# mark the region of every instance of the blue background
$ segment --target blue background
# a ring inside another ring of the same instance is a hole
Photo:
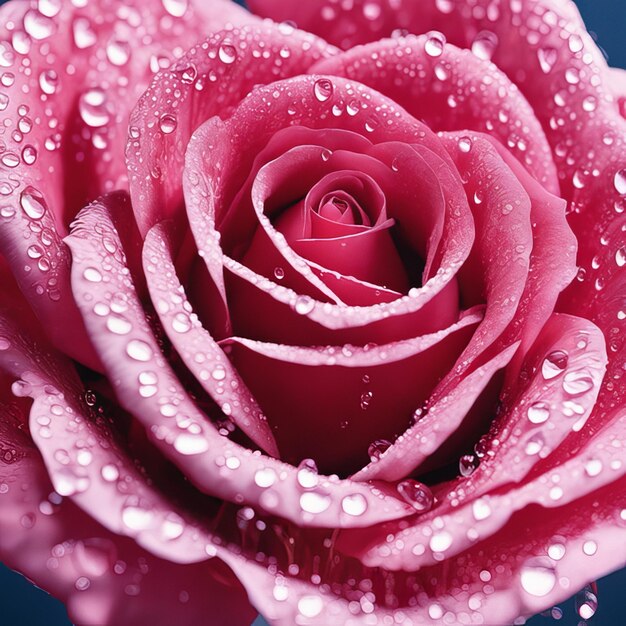
[[[12,572],[0,564],[0,623],[4,626],[70,626],[63,604],[34,586],[21,576]],[[607,54],[612,66],[626,68],[626,2],[622,0],[576,0],[589,29],[596,35],[598,42]],[[595,617],[589,621],[589,626],[615,626],[626,622],[626,570],[622,570],[599,581],[599,607]],[[563,616],[558,622],[548,617],[538,616],[527,622],[531,626],[578,626],[579,619],[575,612],[573,599],[561,605]],[[253,626],[264,626],[265,622],[260,617]],[[210,626],[210,615],[205,625]]]

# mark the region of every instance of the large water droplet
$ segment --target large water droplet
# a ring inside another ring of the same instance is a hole
[[[448,532],[444,530],[438,531],[433,534],[429,542],[429,546],[432,551],[440,553],[445,551],[451,546],[453,539],[452,535]]]
[[[614,184],[615,188],[620,195],[626,195],[626,167],[616,172],[614,179]]]
[[[153,518],[153,514],[151,511],[138,506],[126,506],[122,511],[122,521],[129,529],[139,531],[144,530],[150,526]]]
[[[303,511],[313,514],[318,514],[322,513],[328,509],[331,503],[331,499],[330,496],[324,493],[315,491],[308,491],[300,495],[300,506]]]
[[[30,218],[34,220],[40,220],[44,215],[47,207],[44,199],[42,195],[38,190],[31,186],[27,186],[20,194],[20,204],[25,214]]]
[[[316,487],[319,481],[318,470],[315,462],[311,459],[305,459],[298,465],[297,477],[297,481],[302,488],[309,489]]]
[[[333,84],[330,79],[322,78],[315,81],[314,86],[314,94],[316,99],[320,102],[324,102],[328,100],[332,95],[333,91]]]
[[[150,360],[153,354],[152,349],[149,344],[142,340],[135,339],[128,342],[126,349],[128,356],[137,361],[145,362]]]
[[[568,372],[563,379],[563,388],[569,395],[576,396],[584,394],[593,389],[594,385],[593,378],[585,371],[576,371],[572,372]]]
[[[542,71],[547,74],[552,70],[558,59],[558,51],[554,48],[551,47],[547,48],[540,48],[537,52],[539,63]]]
[[[295,312],[301,315],[306,315],[312,311],[315,305],[314,300],[309,296],[305,295],[297,296],[294,306]]]
[[[208,439],[201,435],[186,433],[181,433],[176,438],[174,442],[174,447],[180,454],[187,455],[194,455],[206,452],[209,448],[209,443]]]
[[[556,576],[554,570],[551,565],[541,559],[532,559],[525,564],[521,570],[521,584],[523,589],[529,594],[536,597],[542,597],[548,595],[552,590],[556,583]]]
[[[298,610],[301,615],[307,618],[315,618],[322,612],[324,604],[322,598],[318,596],[307,595],[300,598],[298,602]]]
[[[343,498],[341,503],[342,509],[346,514],[353,516],[359,516],[365,513],[367,509],[367,499],[361,494],[352,494]]]
[[[429,487],[419,482],[412,479],[406,479],[397,484],[397,488],[398,492],[408,504],[410,504],[416,511],[423,512],[427,512],[432,508],[434,501],[432,493]]]
[[[235,47],[231,44],[225,42],[220,45],[218,52],[219,59],[223,63],[228,65],[234,63],[237,57],[237,51]]]
[[[427,34],[427,38],[425,44],[425,51],[428,56],[435,58],[441,56],[443,52],[446,40],[444,35],[441,32],[432,31]]]
[[[568,355],[565,351],[559,350],[555,350],[546,356],[543,362],[541,370],[544,379],[549,380],[561,374],[567,366],[568,362]]]
[[[378,461],[383,454],[387,451],[392,444],[391,442],[385,439],[378,439],[371,444],[368,448],[368,454],[372,462]]]
[[[162,0],[162,3],[166,11],[171,15],[175,17],[182,17],[186,12],[188,8],[188,0]]]
[[[479,461],[477,457],[473,454],[467,454],[461,456],[459,460],[459,471],[462,477],[468,477],[472,475],[479,465]]]
[[[177,120],[175,116],[171,114],[163,114],[159,121],[159,127],[161,131],[165,134],[171,134],[176,129],[177,125]]]
[[[474,55],[483,60],[491,60],[498,45],[498,38],[496,34],[490,31],[481,31],[476,36],[472,44],[471,49]]]
[[[55,30],[55,22],[41,13],[37,10],[29,10],[24,17],[23,23],[24,29],[33,39],[40,40],[44,39],[52,35]]]
[[[109,121],[110,117],[106,107],[106,94],[102,89],[96,88],[92,88],[83,93],[79,100],[79,112],[84,122],[89,126],[95,128],[105,126]]]
[[[528,408],[527,415],[530,422],[534,424],[539,424],[543,423],[549,419],[550,415],[550,410],[548,404],[544,402],[535,402]]]
[[[583,619],[587,620],[594,616],[598,607],[598,599],[591,586],[589,585],[575,595],[575,604],[578,615]]]

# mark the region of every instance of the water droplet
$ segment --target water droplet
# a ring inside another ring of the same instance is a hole
[[[544,402],[535,402],[528,408],[527,415],[530,422],[534,424],[541,424],[545,422],[549,419],[550,415],[550,410],[548,404]]]
[[[271,468],[264,468],[256,471],[254,479],[256,485],[262,488],[267,488],[272,486],[276,482],[277,478],[276,472]]]
[[[53,94],[56,90],[58,86],[59,80],[57,72],[51,69],[47,69],[49,70],[42,71],[39,76],[39,84],[41,89],[43,93],[49,95]]]
[[[527,455],[532,456],[539,454],[543,448],[545,441],[543,436],[541,433],[537,433],[530,437],[525,446],[524,450]]]
[[[472,44],[471,49],[472,53],[479,58],[485,60],[491,60],[498,45],[498,38],[496,34],[490,31],[481,31],[476,36]]]
[[[218,51],[218,55],[221,62],[228,65],[234,63],[237,57],[237,50],[233,45],[226,42],[223,42],[220,46]]]
[[[145,362],[150,360],[153,354],[152,349],[149,344],[142,340],[135,339],[128,342],[126,348],[126,352],[133,360]]]
[[[568,45],[571,52],[575,53],[579,52],[583,49],[584,45],[581,37],[575,34],[571,34],[568,40]]]
[[[594,477],[599,475],[603,468],[602,462],[598,459],[591,459],[586,462],[584,466],[586,474],[590,477]]]
[[[459,460],[459,471],[462,477],[468,477],[472,475],[479,465],[479,461],[477,457],[473,454],[467,454],[461,456]]]
[[[561,374],[567,366],[568,362],[568,355],[565,351],[559,350],[555,350],[546,356],[543,362],[541,370],[544,379],[549,380]]]
[[[101,272],[96,268],[91,267],[87,267],[83,272],[83,276],[87,281],[95,283],[101,282],[103,278]]]
[[[334,87],[330,79],[322,78],[315,81],[314,86],[314,94],[316,99],[320,102],[326,102],[332,96]]]
[[[102,89],[96,88],[91,88],[81,95],[78,106],[81,117],[86,124],[91,127],[96,128],[104,126],[109,122],[110,117],[106,107],[106,94]]]
[[[55,30],[55,22],[37,10],[31,10],[26,13],[23,22],[23,26],[26,33],[36,40],[42,40],[52,35]]]
[[[598,599],[592,588],[588,585],[575,596],[575,604],[578,615],[583,619],[588,620],[594,616],[598,607]]]
[[[584,554],[588,556],[592,556],[596,554],[597,550],[598,547],[596,542],[592,540],[587,540],[589,541],[584,542],[583,547],[582,549]]]
[[[341,503],[342,509],[346,514],[353,516],[361,516],[367,509],[367,499],[361,494],[352,494],[343,498]]]
[[[84,49],[89,47],[95,44],[97,40],[97,36],[91,25],[90,21],[86,18],[82,17],[77,17],[72,24],[74,41],[77,48]]]
[[[137,531],[144,530],[150,526],[153,518],[153,513],[149,510],[136,506],[126,506],[122,511],[122,521],[129,529]]]
[[[188,8],[188,0],[162,0],[163,6],[168,13],[174,17],[182,17],[186,12]]]
[[[432,493],[429,487],[419,482],[412,479],[406,479],[397,484],[397,488],[398,492],[408,504],[410,504],[416,511],[423,512],[427,512],[432,508],[434,501]]]
[[[626,195],[626,167],[616,172],[614,179],[614,185],[617,192],[621,195]]]
[[[221,381],[225,379],[226,377],[226,372],[225,368],[221,365],[217,365],[213,370],[211,374],[212,378],[217,381]]]
[[[159,127],[161,131],[165,134],[170,134],[176,130],[177,124],[177,120],[175,116],[171,114],[163,114],[159,121]]]
[[[285,272],[283,268],[281,267],[276,267],[274,270],[274,275],[277,280],[281,280],[285,277]]]
[[[315,304],[314,300],[309,296],[305,295],[297,296],[294,306],[295,312],[301,315],[306,315],[311,312],[314,308]]]
[[[569,395],[576,396],[584,394],[593,389],[594,385],[593,378],[585,371],[577,371],[573,372],[568,372],[563,379],[563,388]]]
[[[119,476],[119,470],[115,465],[111,464],[107,464],[101,467],[101,476],[105,482],[113,482],[117,480]]]
[[[440,553],[445,551],[451,546],[453,539],[452,535],[448,532],[444,530],[433,533],[431,538],[429,542],[429,546],[432,551]]]
[[[184,455],[194,455],[206,452],[209,448],[209,442],[204,436],[188,433],[182,433],[177,436],[174,442],[174,447],[177,452]]]
[[[315,488],[319,481],[318,470],[315,462],[311,459],[305,459],[298,465],[297,477],[297,481],[302,488],[309,489]]]
[[[308,595],[300,598],[298,602],[298,610],[301,615],[307,618],[315,618],[323,611],[323,601],[321,597],[317,596]]]
[[[427,38],[425,44],[425,51],[428,56],[435,58],[441,56],[443,52],[446,40],[444,35],[441,32],[432,31],[427,34]]]
[[[37,157],[37,151],[35,147],[31,145],[25,145],[22,151],[22,160],[28,165],[32,165],[36,161]]]
[[[378,439],[373,442],[368,448],[368,453],[369,457],[372,462],[378,461],[383,454],[387,451],[392,444],[391,442],[385,439]]]
[[[552,590],[556,583],[556,576],[553,567],[540,559],[534,559],[529,561],[522,567],[520,580],[522,588],[529,594],[536,597],[542,597],[548,595]]]
[[[618,267],[624,267],[626,264],[626,246],[618,249],[615,254],[615,260]]]
[[[119,315],[112,315],[107,318],[106,325],[109,331],[115,334],[124,335],[130,333],[133,327],[131,323],[125,318]]]
[[[19,156],[12,152],[4,152],[0,158],[0,162],[4,165],[9,168],[14,168],[18,166],[20,162]]]
[[[331,503],[331,498],[327,494],[315,491],[308,491],[300,495],[300,506],[303,511],[313,514],[318,514],[322,513],[328,509]]]
[[[540,48],[537,52],[538,59],[542,71],[547,74],[551,72],[558,59],[558,51],[554,48],[551,47],[547,48]]]
[[[470,138],[468,137],[463,137],[458,140],[458,146],[460,151],[464,153],[469,153],[471,150],[472,146],[472,142]]]
[[[182,536],[185,527],[184,520],[178,515],[174,513],[169,513],[161,526],[161,531],[164,538],[168,540],[174,540]]]
[[[472,508],[473,516],[477,521],[481,521],[488,518],[492,512],[491,508],[489,504],[485,498],[480,498],[473,502]]]
[[[131,49],[130,45],[127,41],[117,40],[111,40],[106,47],[106,51],[107,57],[110,63],[115,66],[124,66],[128,61],[131,54]]]

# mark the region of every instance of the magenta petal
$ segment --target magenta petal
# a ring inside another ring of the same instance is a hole
[[[158,73],[132,113],[127,157],[133,206],[141,231],[145,234],[152,225],[165,219],[180,216],[182,209],[182,180],[180,173],[183,168],[186,148],[193,133],[202,122],[215,115],[224,115],[228,108],[238,103],[260,80],[269,82],[304,72],[313,63],[334,52],[334,48],[323,41],[303,32],[288,32],[276,26],[265,24],[218,32],[190,50],[171,67]],[[244,21],[252,21],[253,17],[244,12],[247,17]],[[224,5],[239,9],[230,1]],[[256,53],[260,49],[264,50],[263,55]]]
[[[149,232],[146,238],[143,254],[145,274],[153,303],[165,330],[173,345],[190,371],[226,414],[258,445],[272,456],[278,456],[276,443],[264,416],[250,392],[217,343],[202,326],[185,296],[184,289],[178,279],[172,256],[172,242],[164,225],[156,225]]]
[[[404,516],[410,512],[405,503],[394,497],[389,489],[345,481],[335,481],[321,475],[317,480],[321,499],[327,507],[312,513],[306,508],[309,499],[298,482],[296,468],[244,448],[223,437],[199,410],[163,356],[121,257],[111,252],[103,243],[102,235],[116,243],[115,251],[122,247],[116,228],[120,210],[117,196],[112,196],[92,205],[82,213],[67,241],[73,254],[72,280],[75,296],[88,330],[122,406],[145,427],[153,444],[189,478],[190,482],[203,492],[229,500],[244,499],[247,503],[305,526],[337,528],[367,525]],[[362,514],[357,516],[346,514],[341,505],[345,497],[360,497],[365,504]]]
[[[537,180],[553,193],[558,195],[559,187],[557,172],[545,134],[530,105],[509,78],[494,65],[470,52],[451,45],[444,46],[440,54],[434,56],[427,53],[434,40],[428,34],[423,36],[379,41],[353,49],[317,64],[310,72],[339,75],[361,82],[388,96],[418,118],[423,120],[435,131],[469,130],[485,132],[502,142]],[[376,54],[376,64],[366,61]],[[419,66],[419,73],[413,69]]]
[[[528,384],[512,402],[511,408],[497,420],[485,440],[484,459],[469,478],[460,478],[436,488],[435,495],[439,502],[431,511],[421,516],[406,530],[377,531],[377,545],[365,550],[365,563],[393,569],[412,569],[437,562],[439,553],[449,557],[465,550],[478,537],[485,538],[506,524],[513,512],[533,503],[539,503],[546,507],[556,507],[581,497],[600,485],[615,480],[626,468],[620,468],[581,480],[581,470],[590,459],[597,457],[601,469],[620,455],[617,450],[602,450],[608,441],[615,438],[624,427],[617,418],[587,444],[583,453],[570,457],[562,452],[562,443],[582,430],[595,404],[606,367],[605,343],[601,333],[593,324],[572,316],[554,315],[543,330],[524,367],[532,374]],[[438,528],[445,528],[445,547],[437,549],[438,543],[425,539],[438,533]],[[477,537],[467,536],[469,526],[477,529]],[[559,476],[549,480],[545,476]],[[446,523],[440,526],[440,518]]]
[[[312,457],[324,473],[348,474],[367,462],[369,444],[378,439],[392,439],[407,428],[415,411],[423,405],[438,382],[450,368],[470,338],[482,316],[482,311],[473,311],[448,329],[414,339],[378,346],[330,346],[323,348],[310,348],[271,344],[235,337],[222,343],[228,347],[229,356],[267,414],[281,448],[289,461],[295,464]],[[313,390],[325,390],[320,395]]]

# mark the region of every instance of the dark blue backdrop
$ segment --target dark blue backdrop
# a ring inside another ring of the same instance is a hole
[[[4,626],[69,626],[69,622],[63,605],[32,585],[22,577],[12,572],[0,564],[0,623]],[[624,33],[626,29],[626,2],[622,0],[576,0],[589,28],[597,37],[598,42],[608,55],[611,65],[626,68],[626,49]],[[622,570],[599,581],[599,607],[595,617],[589,622],[590,626],[616,626],[625,622],[626,608],[626,600],[623,593],[626,588],[626,570]],[[548,626],[552,624],[563,626],[577,626],[579,619],[575,611],[573,599],[561,605],[563,616],[560,621],[554,622],[553,618],[538,616],[528,622],[529,626]],[[260,617],[254,626],[261,626],[265,623]],[[205,623],[210,626],[210,615]]]

